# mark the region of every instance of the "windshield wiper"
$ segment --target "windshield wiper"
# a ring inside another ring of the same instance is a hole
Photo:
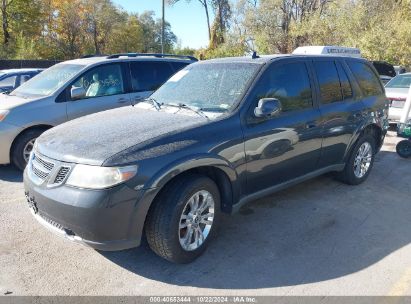
[[[157,111],[159,111],[161,107],[161,105],[158,101],[151,97],[144,99],[145,102],[149,102],[150,103],[155,107]]]
[[[191,111],[195,113],[204,118],[209,119],[209,117],[203,112],[201,108],[197,108],[195,107],[189,106],[183,103],[173,104],[175,103],[167,103],[166,105],[170,106],[177,107],[180,109],[186,109]]]

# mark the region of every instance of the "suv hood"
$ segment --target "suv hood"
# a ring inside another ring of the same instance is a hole
[[[44,98],[44,96],[40,97],[25,97],[13,96],[5,94],[0,94],[0,109],[3,110],[9,110],[26,103]]]
[[[208,122],[204,117],[169,113],[160,111],[130,107],[124,107],[102,112],[79,118],[63,124],[51,129],[42,134],[36,141],[36,151],[50,158],[61,161],[101,166],[106,159],[120,152],[137,144],[178,131],[203,123]]]

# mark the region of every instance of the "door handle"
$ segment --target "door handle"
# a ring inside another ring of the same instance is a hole
[[[307,123],[306,124],[306,129],[309,129],[317,127],[317,124],[314,122],[309,122]]]
[[[130,100],[126,98],[119,98],[117,101],[117,103],[122,103],[120,104],[128,102]]]

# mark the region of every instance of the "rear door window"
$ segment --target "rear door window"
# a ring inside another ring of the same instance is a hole
[[[353,98],[353,91],[352,87],[345,70],[340,62],[336,62],[336,64],[340,80],[342,95],[343,93],[343,98],[344,100]]]
[[[158,88],[171,77],[174,73],[174,71],[169,63],[170,62],[150,61],[139,61],[130,63],[131,71],[131,79],[133,92],[137,92],[154,91]]]
[[[314,66],[319,84],[320,88],[320,92],[321,100],[322,104],[326,104],[335,102],[342,101],[343,98],[341,90],[340,81],[335,63],[332,61],[315,61]]]
[[[362,62],[352,61],[348,61],[348,65],[359,85],[362,92],[365,96],[374,96],[383,94],[383,90],[381,86],[381,83],[378,77],[368,65]]]

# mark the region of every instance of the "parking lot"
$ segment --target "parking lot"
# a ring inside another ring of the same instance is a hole
[[[378,156],[372,173],[367,181],[359,186],[347,186],[336,181],[330,176],[323,176],[254,202],[235,215],[226,217],[218,237],[203,256],[190,265],[173,265],[158,257],[145,245],[139,248],[118,252],[100,252],[63,240],[52,234],[37,223],[30,213],[25,202],[21,173],[9,166],[0,168],[0,294],[25,295],[323,295],[411,295],[411,181],[410,177],[411,160],[401,159],[395,152],[396,134],[391,132]]]

